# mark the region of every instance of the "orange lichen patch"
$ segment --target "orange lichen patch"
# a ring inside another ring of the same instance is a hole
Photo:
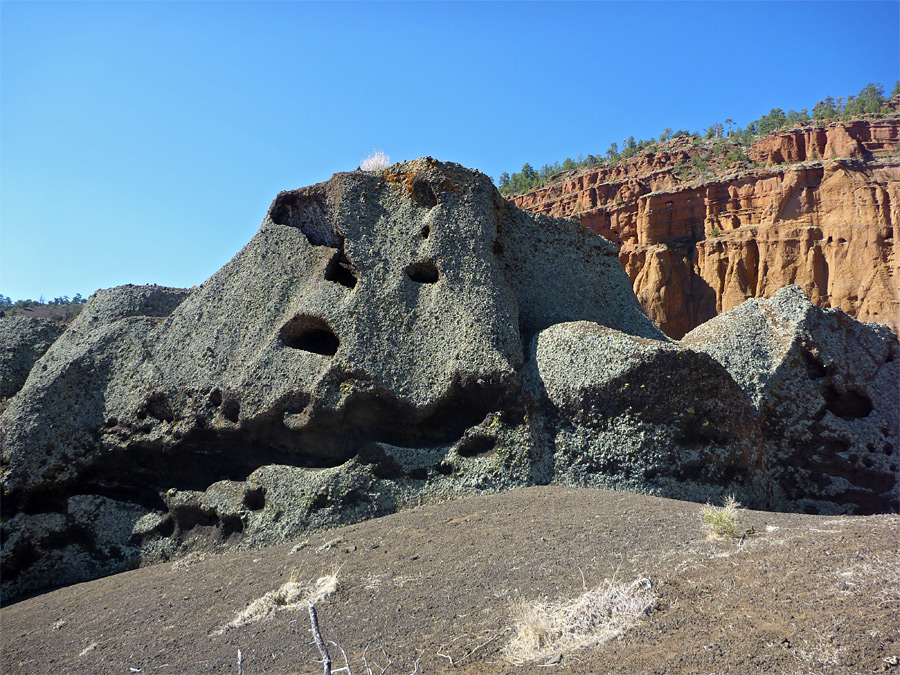
[[[418,187],[426,180],[419,175],[426,169],[437,169],[442,175],[441,188],[459,195],[463,194],[468,185],[468,176],[465,170],[461,168],[457,170],[430,157],[425,157],[414,161],[398,165],[385,172],[385,181],[389,184],[405,191],[419,202],[421,198]]]

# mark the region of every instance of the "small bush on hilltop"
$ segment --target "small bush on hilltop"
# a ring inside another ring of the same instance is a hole
[[[741,506],[732,495],[726,498],[724,507],[716,507],[708,502],[701,511],[700,520],[711,537],[718,538],[735,537],[737,533],[737,515]]]
[[[390,165],[390,157],[380,150],[373,151],[373,152],[361,162],[360,168],[364,171],[375,171],[384,169]]]

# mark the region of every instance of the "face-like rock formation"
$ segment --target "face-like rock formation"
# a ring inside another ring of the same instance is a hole
[[[388,513],[406,504],[464,493],[551,482],[615,486],[697,501],[733,493],[752,506],[794,509],[804,497],[773,487],[772,459],[781,457],[766,435],[770,407],[760,406],[752,389],[709,349],[670,343],[641,310],[610,242],[573,222],[529,214],[504,201],[483,174],[427,158],[378,171],[339,174],[326,183],[277,195],[256,236],[221,270],[195,290],[127,286],[101,291],[39,361],[0,419],[3,502],[2,592],[7,596],[166,559],[197,548],[248,547],[284,540],[308,530]],[[828,493],[811,507],[832,512],[892,509],[897,481],[870,489]],[[867,340],[888,355],[898,351],[888,336],[853,322],[852,340]],[[871,367],[881,380],[895,376],[897,362],[880,357]],[[871,395],[872,413],[883,416],[887,398]],[[861,452],[850,432],[840,452]],[[806,367],[786,370],[786,377],[807,377]],[[867,430],[862,444],[876,441]]]

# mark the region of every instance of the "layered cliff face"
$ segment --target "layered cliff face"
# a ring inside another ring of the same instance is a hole
[[[639,157],[624,167],[591,171],[512,199],[517,206],[548,215],[574,217],[590,228],[620,245],[619,257],[647,314],[671,337],[678,338],[710,318],[752,297],[767,297],[788,284],[799,284],[816,305],[839,308],[863,322],[878,322],[900,329],[900,290],[894,244],[900,224],[900,119],[854,121],[783,131],[759,140],[750,150],[751,160],[766,167],[751,168],[740,163],[718,168],[717,177],[686,181],[684,166],[704,151],[685,138],[665,151]]]

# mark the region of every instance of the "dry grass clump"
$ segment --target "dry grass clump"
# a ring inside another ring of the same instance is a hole
[[[509,662],[518,665],[545,659],[567,652],[602,643],[617,637],[632,626],[653,607],[656,599],[649,579],[641,578],[629,584],[607,580],[604,584],[569,601],[523,603],[514,610],[517,616],[514,622],[515,638],[504,648],[504,656]]]
[[[390,157],[380,150],[373,151],[373,152],[362,161],[360,168],[364,171],[377,171],[388,167],[390,163]]]
[[[720,538],[735,537],[737,533],[737,515],[741,507],[740,503],[732,496],[726,498],[724,507],[716,507],[708,502],[700,512],[700,519],[704,527],[712,538]]]
[[[337,576],[333,573],[305,583],[299,583],[293,575],[291,579],[276,590],[271,591],[253,601],[233,619],[218,631],[219,633],[264,619],[279,611],[290,609],[305,608],[308,602],[316,603],[332,595],[337,589],[338,585]]]

